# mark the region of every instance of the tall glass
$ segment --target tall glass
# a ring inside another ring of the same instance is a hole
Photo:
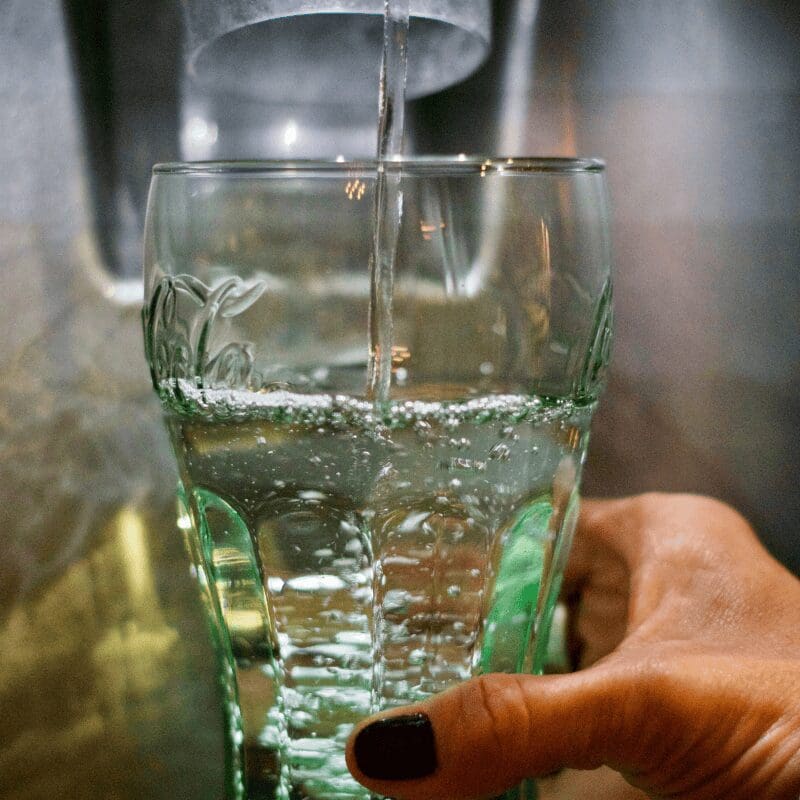
[[[181,516],[194,571],[207,602],[225,695],[228,797],[362,798],[368,795],[345,770],[343,747],[354,722],[375,710],[414,701],[482,672],[541,670],[551,620],[577,514],[578,488],[592,414],[605,377],[611,334],[611,288],[607,206],[603,163],[576,159],[479,159],[461,157],[397,162],[403,211],[389,302],[370,326],[370,284],[376,163],[175,163],[154,168],[146,224],[144,325],[146,353],[179,465]],[[369,394],[370,333],[378,325],[392,346],[389,394],[376,399]]]

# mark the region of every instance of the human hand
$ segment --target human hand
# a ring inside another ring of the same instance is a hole
[[[765,551],[745,520],[727,505],[699,496],[645,495],[629,499],[585,502],[565,582],[566,592],[575,600],[572,630],[579,645],[575,655],[583,670],[568,675],[546,676],[495,674],[480,676],[419,704],[386,712],[359,725],[348,743],[347,763],[356,778],[376,793],[405,800],[493,797],[527,777],[543,776],[565,767],[588,770],[607,764],[650,796],[683,800],[796,800],[800,795],[800,583]]]

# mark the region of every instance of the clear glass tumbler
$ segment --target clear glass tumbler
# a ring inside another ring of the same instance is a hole
[[[229,798],[367,798],[345,769],[343,747],[354,723],[372,711],[416,700],[482,672],[540,670],[577,512],[579,480],[592,416],[608,362],[612,320],[608,216],[603,163],[576,159],[483,159],[461,158],[408,160],[392,164],[403,200],[393,279],[378,320],[370,306],[377,163],[246,162],[160,165],[154,168],[146,224],[144,329],[146,354],[178,461],[180,516],[195,573],[207,603],[225,701]],[[390,391],[377,399],[369,392],[371,341],[377,326],[391,354]]]

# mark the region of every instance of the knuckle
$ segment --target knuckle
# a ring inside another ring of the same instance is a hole
[[[489,732],[500,757],[505,757],[518,741],[526,739],[526,733],[529,728],[529,714],[520,676],[503,674],[487,674],[477,678],[476,694],[484,721],[485,727]]]
[[[660,545],[683,550],[716,550],[732,541],[731,537],[742,543],[755,540],[755,533],[747,520],[730,505],[716,498],[694,494],[654,493],[641,495],[634,499],[637,522],[644,531],[661,539]],[[669,541],[664,541],[663,530],[666,526],[672,532]]]
[[[692,516],[698,516],[726,518],[729,522],[735,520],[741,523],[748,524],[742,515],[726,502],[710,496],[690,493],[655,492],[645,493],[632,498],[640,511],[646,515],[663,516],[666,509],[673,513],[679,511]]]

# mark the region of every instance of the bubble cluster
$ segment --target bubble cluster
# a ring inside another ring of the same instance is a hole
[[[400,400],[379,405],[350,395],[304,394],[283,390],[254,392],[195,388],[189,381],[179,380],[175,386],[165,384],[159,393],[167,409],[181,416],[217,421],[262,420],[266,422],[331,430],[369,430],[413,428],[422,439],[428,436],[432,425],[455,429],[465,422],[476,423],[497,423],[501,425],[501,436],[512,436],[513,425],[523,422],[540,424],[569,419],[573,414],[594,408],[567,398],[551,399],[533,395],[491,394],[459,401]],[[455,440],[459,446],[469,447],[469,440]]]

